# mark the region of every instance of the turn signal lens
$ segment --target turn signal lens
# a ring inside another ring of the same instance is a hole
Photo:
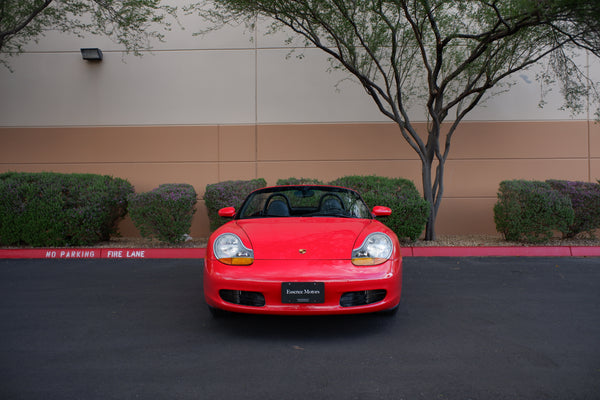
[[[222,262],[229,265],[250,265],[253,263],[254,257],[253,251],[244,246],[241,240],[237,235],[230,233],[226,233],[221,235],[214,241],[213,250],[215,257]]]
[[[219,261],[225,264],[230,265],[250,265],[253,263],[253,259],[251,258],[235,257],[233,258],[220,258]]]
[[[352,264],[359,266],[368,266],[381,264],[386,261],[392,256],[393,246],[391,239],[385,234],[377,232],[369,235],[364,241],[360,247],[352,251]]]
[[[359,266],[366,266],[377,265],[381,264],[386,261],[387,261],[387,259],[381,258],[353,258],[352,261],[353,264]]]

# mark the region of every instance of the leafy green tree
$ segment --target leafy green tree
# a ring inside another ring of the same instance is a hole
[[[383,114],[398,124],[399,132],[421,159],[424,197],[432,206],[426,232],[426,239],[435,240],[435,222],[444,192],[444,169],[456,128],[469,112],[489,96],[507,89],[510,85],[509,77],[543,60],[547,63],[539,82],[558,82],[565,99],[565,107],[575,112],[584,111],[590,94],[597,98],[597,93],[586,76],[573,61],[575,55],[584,51],[600,55],[600,0],[303,0],[215,0],[200,2],[187,7],[189,13],[198,13],[212,22],[215,28],[229,23],[244,21],[252,27],[260,17],[273,21],[271,33],[285,28],[305,40],[305,45],[319,48],[329,55],[333,68],[345,69],[358,80]],[[426,134],[419,133],[409,115],[410,105],[425,105],[428,121]]]
[[[0,63],[8,66],[5,56],[18,54],[23,51],[23,46],[32,41],[36,42],[49,30],[68,32],[81,36],[85,33],[103,34],[111,37],[126,48],[126,50],[137,55],[141,49],[148,48],[151,38],[162,39],[164,34],[157,30],[158,25],[168,29],[171,24],[169,17],[175,16],[176,7],[162,5],[160,0],[0,0]]]

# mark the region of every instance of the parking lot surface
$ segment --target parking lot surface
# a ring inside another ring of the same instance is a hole
[[[600,260],[596,258],[411,258],[404,261],[403,299],[397,316],[364,315],[336,317],[267,317],[243,315],[214,320],[209,314],[202,296],[202,260],[0,260],[0,399],[432,399],[598,399],[600,395]]]

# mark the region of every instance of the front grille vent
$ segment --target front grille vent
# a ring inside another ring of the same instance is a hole
[[[386,290],[382,289],[376,290],[368,290],[351,292],[347,292],[342,295],[340,299],[340,307],[349,307],[365,305],[375,303],[380,301],[384,299],[386,295]]]
[[[237,290],[226,290],[224,289],[219,291],[220,296],[224,301],[235,304],[248,306],[261,307],[265,305],[265,299],[263,294],[258,292],[254,292]]]

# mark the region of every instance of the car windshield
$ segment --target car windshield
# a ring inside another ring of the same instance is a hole
[[[371,219],[372,215],[360,196],[354,191],[344,188],[324,186],[285,186],[265,188],[254,192],[246,199],[237,216],[238,219],[276,217],[334,217]]]

